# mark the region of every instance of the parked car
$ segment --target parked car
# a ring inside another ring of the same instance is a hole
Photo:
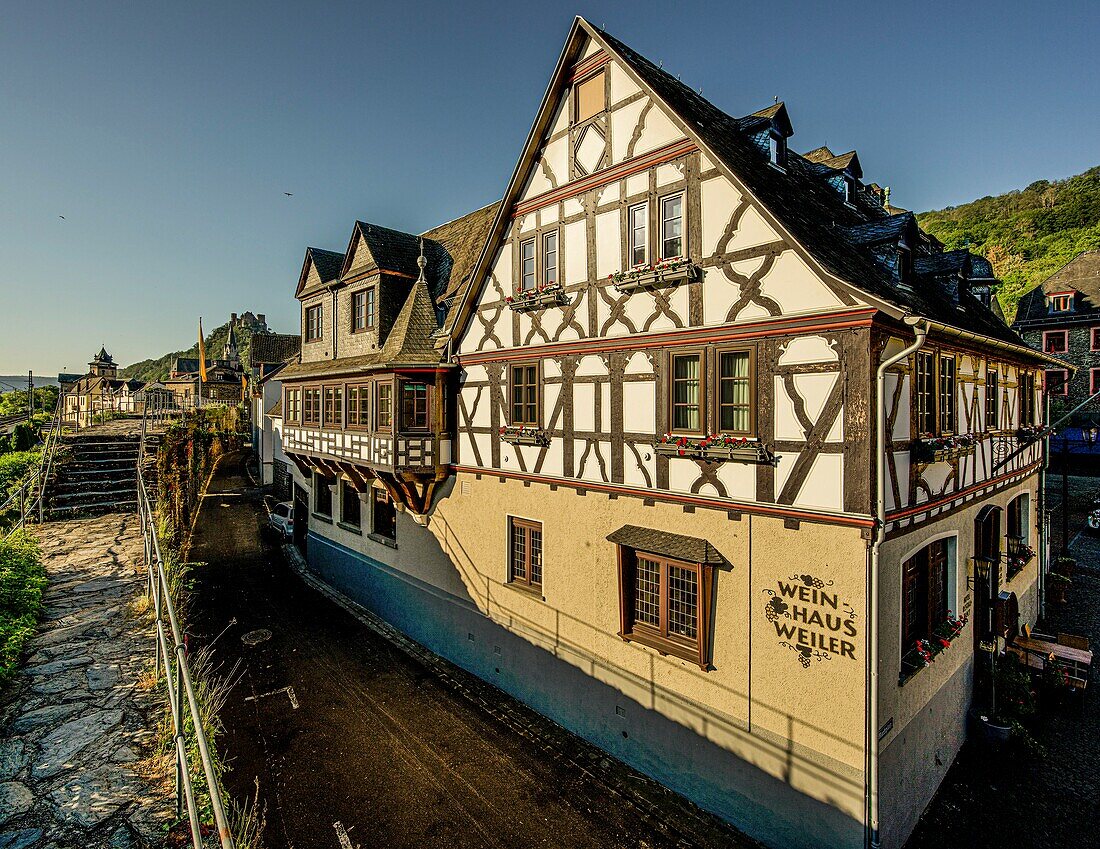
[[[269,513],[268,522],[269,527],[273,530],[285,541],[289,541],[293,538],[294,512],[292,502],[280,502],[275,505]]]

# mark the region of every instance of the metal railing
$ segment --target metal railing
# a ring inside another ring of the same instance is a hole
[[[0,517],[18,505],[18,519],[0,535],[0,538],[6,538],[16,531],[22,529],[31,521],[44,522],[45,516],[46,489],[52,467],[53,458],[61,438],[60,416],[62,408],[60,396],[53,415],[43,429],[48,429],[39,464],[33,473],[21,481],[18,489],[9,496],[0,506]]]
[[[186,806],[194,849],[203,849],[204,844],[189,763],[187,741],[185,733],[185,699],[208,791],[221,849],[235,849],[216,776],[187,659],[187,650],[173,603],[157,530],[155,508],[149,497],[142,468],[147,419],[143,416],[141,432],[141,449],[138,453],[137,478],[138,511],[144,546],[144,560],[148,575],[148,590],[153,602],[156,629],[155,670],[158,680],[163,670],[172,717],[176,770],[176,814],[181,817]]]

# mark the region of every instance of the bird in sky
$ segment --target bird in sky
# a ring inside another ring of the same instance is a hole
[[[66,220],[65,217],[66,216],[61,215],[57,216],[62,220]]]
[[[284,192],[284,195],[288,197],[292,197],[293,195],[293,193],[288,192]]]

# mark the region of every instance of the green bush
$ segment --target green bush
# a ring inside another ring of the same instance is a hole
[[[41,452],[34,450],[11,452],[0,457],[0,501],[4,500],[17,486],[22,479],[33,472],[40,462],[41,458]]]
[[[25,643],[34,633],[42,607],[42,597],[47,581],[37,542],[28,531],[18,531],[5,540],[0,540],[0,683],[7,681],[16,669]]]

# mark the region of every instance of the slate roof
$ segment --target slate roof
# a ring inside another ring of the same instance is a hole
[[[976,298],[966,295],[956,304],[949,294],[918,278],[911,287],[900,286],[891,268],[876,258],[873,252],[863,247],[865,241],[852,242],[848,236],[870,236],[859,228],[872,220],[891,216],[886,210],[871,201],[868,192],[862,192],[855,209],[845,204],[840,193],[821,178],[820,165],[789,151],[786,169],[775,169],[743,130],[743,121],[727,115],[702,96],[606,32],[588,25],[751,191],[809,253],[832,274],[866,293],[915,314],[958,328],[963,328],[1018,346],[1024,342]],[[884,222],[884,228],[898,227],[900,222]],[[867,230],[874,232],[877,226],[873,224]]]
[[[1078,255],[1049,277],[1039,286],[1026,293],[1021,299],[1018,306],[1015,326],[1027,323],[1071,323],[1075,318],[1095,320],[1095,313],[1100,310],[1100,251],[1087,251]],[[1045,296],[1049,293],[1072,291],[1077,292],[1072,313],[1050,314]]]
[[[249,359],[250,365],[283,363],[294,357],[299,353],[301,346],[301,337],[296,334],[256,333],[251,338]]]
[[[657,554],[691,563],[722,565],[728,562],[709,541],[699,538],[630,525],[625,525],[605,537],[608,541],[646,552]]]
[[[330,282],[339,276],[345,257],[343,253],[311,247],[307,249],[322,282]]]

